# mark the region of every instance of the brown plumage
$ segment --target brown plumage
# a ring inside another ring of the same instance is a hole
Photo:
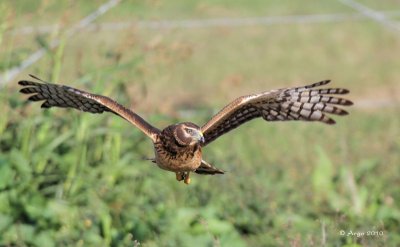
[[[348,94],[348,90],[339,88],[315,89],[317,87],[328,84],[329,80],[318,82],[307,86],[281,89],[268,91],[261,93],[239,97],[226,106],[201,127],[189,122],[170,125],[161,131],[147,122],[135,113],[107,97],[90,93],[66,86],[48,83],[43,81],[36,77],[31,75],[31,77],[42,82],[23,80],[18,82],[23,87],[20,92],[26,94],[34,94],[27,99],[33,101],[44,101],[42,108],[59,107],[67,107],[93,113],[111,112],[123,118],[138,128],[153,141],[155,158],[151,160],[164,170],[175,172],[177,181],[184,180],[186,184],[190,183],[189,173],[193,172],[210,175],[225,173],[203,160],[201,148],[207,145],[220,136],[252,119],[261,117],[267,121],[285,121],[292,120],[317,121],[328,124],[335,124],[335,121],[326,114],[341,115],[348,115],[346,111],[333,105],[347,106],[352,105],[352,101],[329,95],[342,94]]]
[[[205,139],[204,146],[226,133],[244,123],[255,118],[261,117],[267,121],[285,121],[292,120],[317,121],[329,124],[335,124],[334,120],[325,114],[327,113],[335,115],[348,115],[346,111],[333,105],[337,105],[347,106],[353,104],[351,101],[330,95],[339,94],[346,94],[350,92],[346,89],[337,88],[321,89],[314,89],[316,87],[328,84],[331,80],[326,80],[302,87],[286,88],[268,91],[262,93],[243,96],[236,99],[226,106],[201,128]]]

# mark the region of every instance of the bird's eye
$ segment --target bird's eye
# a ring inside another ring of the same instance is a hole
[[[186,129],[186,130],[188,134],[192,134],[193,132],[193,130],[191,129]]]

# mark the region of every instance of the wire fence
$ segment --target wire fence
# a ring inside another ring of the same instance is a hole
[[[182,20],[171,20],[149,21],[116,22],[112,22],[87,25],[84,31],[97,31],[101,30],[108,31],[120,31],[133,28],[150,29],[176,29],[180,28],[189,29],[201,28],[220,27],[237,27],[246,26],[269,25],[315,23],[355,21],[365,21],[371,18],[362,13],[337,13],[335,14],[323,14],[303,15],[281,16],[252,17],[246,18],[222,18],[204,19]],[[44,34],[53,32],[54,30],[62,28],[60,25],[48,25],[47,26],[31,27],[25,27],[16,29],[8,32],[8,35],[15,35]],[[393,18],[400,17],[400,11],[386,11],[382,12],[376,12],[388,18]]]
[[[389,29],[398,32],[400,32],[400,26],[399,24],[395,22],[390,20],[385,14],[381,13],[370,8],[353,0],[339,0],[339,1],[348,6],[356,10],[361,13],[367,17],[372,19],[380,23]]]
[[[181,20],[140,21],[128,22],[120,22],[93,24],[96,19],[120,3],[120,0],[111,0],[102,5],[95,11],[83,19],[66,31],[66,37],[69,38],[81,31],[97,31],[101,30],[112,31],[119,31],[133,28],[148,29],[189,29],[219,27],[238,27],[264,25],[295,24],[312,23],[342,22],[349,21],[357,21],[374,20],[390,30],[400,33],[400,25],[390,19],[400,17],[400,10],[392,11],[376,11],[361,4],[353,0],[337,0],[341,3],[358,11],[358,13],[315,14],[311,15],[275,16],[240,18],[223,18],[203,19]],[[13,79],[24,70],[35,63],[46,54],[46,49],[42,48],[33,53],[24,60],[21,64],[6,71],[0,75],[0,88]],[[5,35],[16,35],[43,34],[53,32],[54,30],[63,27],[56,25],[48,25],[50,26],[30,27],[24,27],[10,31]],[[372,101],[368,100],[361,101],[358,107],[362,108],[385,107],[396,106],[400,103],[396,100],[385,99]],[[50,44],[50,48],[58,47],[59,41],[57,40]]]
[[[11,68],[0,75],[0,87],[4,86],[7,83],[16,77],[20,73],[25,69],[29,67],[35,63],[40,59],[46,54],[46,48],[41,48],[33,53],[25,59],[22,63],[17,66]],[[121,0],[111,0],[106,3],[102,5],[96,10],[81,20],[70,28],[65,32],[65,38],[67,39],[71,37],[80,30],[84,29],[91,23],[99,17],[111,9],[111,8],[116,6]],[[59,40],[55,40],[49,44],[49,48],[52,49],[58,46],[60,42]]]

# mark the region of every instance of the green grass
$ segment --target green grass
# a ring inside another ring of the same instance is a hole
[[[15,36],[3,34],[2,27],[47,24],[49,19],[59,23],[62,14],[69,16],[72,23],[95,9],[102,1],[67,5],[65,0],[58,5],[52,1],[36,1],[30,5],[8,1],[0,4],[0,11],[8,16],[0,27],[2,42],[0,48],[1,71],[23,61],[29,54],[54,39],[61,38],[63,43],[5,87],[0,89],[0,104],[3,108],[0,120],[0,245],[35,246],[138,246],[240,246],[329,246],[400,246],[400,190],[398,185],[400,157],[400,116],[398,106],[372,109],[358,108],[358,100],[399,99],[399,82],[398,36],[373,21],[309,24],[287,24],[248,27],[158,30],[131,29],[120,32],[82,32],[70,39],[64,39],[62,34]],[[181,121],[192,121],[201,125],[229,101],[240,95],[276,88],[303,84],[329,78],[334,80],[333,85],[350,88],[350,97],[355,103],[349,116],[338,118],[335,126],[301,122],[272,123],[256,120],[220,138],[204,149],[204,159],[227,171],[223,176],[193,176],[191,186],[175,182],[175,175],[161,170],[142,158],[153,156],[151,142],[139,131],[111,114],[93,115],[62,109],[41,110],[38,104],[25,104],[25,97],[18,93],[17,79],[27,78],[29,72],[47,80],[51,80],[110,96],[130,107],[159,128]],[[226,1],[185,2],[176,0],[168,3],[156,1],[126,1],[101,18],[99,22],[138,19],[180,19],[348,12],[353,11],[335,1],[315,4],[292,4],[288,1],[258,1],[251,5],[244,1],[236,1],[228,6]],[[341,229],[346,233],[376,231],[384,236],[341,236]]]
[[[231,17],[266,16],[283,15],[299,15],[319,13],[352,12],[348,8],[335,1],[324,1],[324,2],[309,0],[297,2],[287,0],[279,1],[270,1],[267,3],[261,0],[253,0],[250,5],[246,0],[239,0],[233,1],[225,0],[211,1],[213,0],[197,1],[191,1],[178,0],[174,1],[138,1],[134,4],[128,1],[122,4],[122,11],[117,14],[110,12],[105,15],[101,20],[120,20],[145,19],[193,19]]]

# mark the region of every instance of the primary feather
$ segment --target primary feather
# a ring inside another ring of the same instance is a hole
[[[341,115],[349,114],[344,110],[333,105],[339,105],[343,106],[352,105],[351,101],[334,96],[327,95],[346,94],[350,91],[340,88],[314,89],[317,87],[328,84],[330,80],[324,80],[307,86],[281,89],[268,91],[262,93],[239,97],[235,100],[226,106],[201,128],[205,138],[204,146],[211,142],[220,136],[248,121],[255,118],[261,117],[267,121],[287,121],[292,120],[317,121],[333,125],[336,122],[326,114]]]

